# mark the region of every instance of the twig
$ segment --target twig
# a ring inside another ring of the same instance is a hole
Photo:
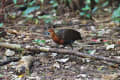
[[[58,53],[63,54],[75,55],[81,57],[90,58],[98,60],[102,60],[110,62],[112,62],[120,64],[120,60],[118,59],[112,59],[108,57],[99,56],[93,55],[88,54],[79,52],[74,50],[58,49],[56,48],[48,48],[37,46],[27,46],[29,45],[25,46],[26,45],[23,46],[19,44],[12,44],[1,42],[0,43],[0,47],[2,47],[14,49],[21,49],[33,51],[37,51],[48,52],[54,52]]]
[[[2,66],[10,63],[11,62],[15,62],[21,60],[19,59],[21,58],[17,57],[12,58],[14,57],[10,58],[7,60],[0,62],[0,66]]]

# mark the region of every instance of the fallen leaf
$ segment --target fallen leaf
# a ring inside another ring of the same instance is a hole
[[[106,48],[106,50],[109,50],[115,48],[115,45],[113,44],[109,45],[107,45]]]
[[[64,63],[68,61],[69,59],[70,58],[65,58],[63,59],[57,59],[56,61]]]

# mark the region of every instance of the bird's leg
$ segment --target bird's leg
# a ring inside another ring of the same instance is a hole
[[[73,47],[72,44],[69,44],[69,45],[72,49],[73,51]]]
[[[62,48],[65,48],[66,45],[62,45],[61,49]]]
[[[59,46],[60,45],[56,44],[56,48],[59,48]]]

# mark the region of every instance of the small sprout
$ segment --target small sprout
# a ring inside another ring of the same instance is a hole
[[[101,66],[96,70],[100,71],[105,67],[103,66]]]
[[[38,19],[34,19],[35,24],[38,24],[39,22],[39,20]]]
[[[39,45],[45,44],[47,42],[45,40],[41,40],[37,39],[32,41]]]
[[[97,50],[90,50],[89,49],[88,54],[94,55],[96,51]]]
[[[4,24],[5,23],[0,23],[0,27],[2,27]]]
[[[0,74],[0,78],[4,77],[4,75]]]
[[[17,0],[13,0],[13,3],[16,4],[17,2]]]
[[[17,49],[18,53],[22,53],[24,50],[24,48],[21,48]]]

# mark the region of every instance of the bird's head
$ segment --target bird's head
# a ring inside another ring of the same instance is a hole
[[[56,35],[55,34],[54,29],[50,28],[49,30],[48,28],[48,32],[52,37]]]
[[[52,28],[48,30],[48,32],[53,33],[54,31]]]

